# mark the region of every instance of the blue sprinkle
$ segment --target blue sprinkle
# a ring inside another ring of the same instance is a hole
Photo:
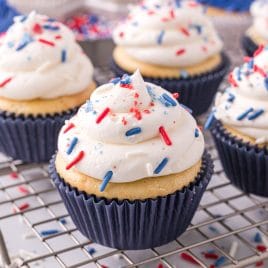
[[[26,43],[23,43],[19,44],[19,45],[16,49],[16,51],[20,51],[21,50],[29,44],[25,42]]]
[[[89,99],[86,103],[86,107],[85,110],[87,113],[93,111],[93,105],[91,101]]]
[[[56,20],[52,18],[48,18],[47,21],[50,22],[55,22]]]
[[[209,225],[208,228],[211,232],[218,234],[220,233],[218,229],[215,227],[211,225]]]
[[[266,89],[267,91],[268,89],[268,77],[266,77],[264,81]]]
[[[19,17],[21,17],[20,22],[24,22],[27,18],[29,16],[23,15],[21,16]]]
[[[253,111],[253,108],[251,108],[247,109],[247,110],[237,117],[237,120],[241,121],[242,120],[247,117],[248,114]]]
[[[88,247],[86,249],[89,254],[92,255],[96,253],[96,250],[94,248]]]
[[[165,93],[163,94],[162,95],[162,96],[165,100],[171,104],[171,106],[176,106],[177,105],[177,101],[176,101],[166,93]]]
[[[10,48],[14,47],[14,42],[11,42],[11,41],[7,43],[7,46]]]
[[[59,233],[59,230],[53,229],[49,229],[51,230],[45,230],[40,232],[41,236],[46,236],[53,235]]]
[[[212,126],[212,124],[214,121],[215,120],[214,111],[212,111],[209,116],[206,122],[205,121],[204,129],[207,130]]]
[[[67,220],[65,218],[61,218],[59,219],[60,223],[62,223],[63,225],[67,224]]]
[[[240,81],[241,81],[241,68],[238,68],[237,73],[237,80]]]
[[[147,90],[148,94],[149,94],[152,99],[152,100],[156,100],[156,96],[152,88],[153,87],[151,87],[148,85],[146,86]]]
[[[197,24],[191,24],[190,27],[195,29],[199,35],[200,34],[202,33],[202,26]]]
[[[117,77],[112,79],[111,78],[110,83],[113,83],[115,86],[119,81],[120,83],[121,78],[120,80],[120,77]]]
[[[235,98],[235,95],[231,93],[229,93],[229,96],[227,100],[229,102],[233,102]]]
[[[181,7],[181,2],[180,4],[181,0],[175,0],[175,3],[177,8]]]
[[[165,32],[166,31],[162,30],[157,38],[157,42],[160,46],[162,44],[163,40],[163,39]]]
[[[262,238],[260,233],[258,232],[257,232],[254,237],[254,242],[257,243],[262,243]]]
[[[254,113],[248,116],[248,120],[254,120],[255,119],[264,113],[264,111],[265,110],[261,109],[254,112]]]
[[[45,24],[47,25],[43,25],[43,28],[47,30],[55,31],[59,30],[59,26],[55,26],[49,25]]]
[[[25,33],[22,38],[17,48],[16,47],[16,51],[20,51],[21,50],[25,47],[31,42],[34,40],[32,38],[29,34]]]
[[[180,76],[185,79],[189,76],[187,71],[183,70],[180,71]]]
[[[188,107],[187,106],[180,103],[180,106],[191,114],[192,114],[192,110]]]
[[[131,84],[131,80],[130,76],[129,76],[125,74],[124,74],[120,82],[120,84],[127,85],[127,84]]]
[[[100,192],[103,192],[105,189],[107,185],[111,179],[113,175],[113,172],[112,171],[108,171],[105,175],[103,179],[103,181],[101,185],[100,186]]]
[[[169,159],[168,158],[164,158],[161,162],[156,168],[154,171],[154,174],[159,174],[161,172],[168,162]]]
[[[127,131],[125,134],[127,137],[141,133],[142,131],[140,127],[135,127],[137,128],[133,128]]]
[[[67,59],[66,55],[67,57],[67,53],[65,49],[64,48],[61,52],[61,62],[64,62],[62,63],[66,62],[66,57]]]
[[[223,265],[226,261],[226,257],[222,256],[216,260],[214,264],[216,266],[214,267],[219,267]]]
[[[248,63],[248,67],[249,69],[253,69],[254,64],[254,60],[252,58]]]
[[[199,137],[199,131],[196,127],[195,132],[194,134],[196,138]]]
[[[71,142],[69,146],[69,148],[68,148],[66,153],[69,155],[71,154],[78,141],[78,138],[76,137],[74,137]]]

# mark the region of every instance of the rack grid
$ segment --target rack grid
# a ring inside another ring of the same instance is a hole
[[[206,258],[203,252],[213,252],[223,259],[221,267],[229,268],[234,267],[268,267],[268,252],[261,244],[268,248],[268,199],[242,193],[228,182],[223,171],[211,137],[206,133],[207,148],[214,160],[215,172],[211,181],[191,224],[185,233],[174,241],[161,247],[138,251],[125,251],[106,248],[89,241],[81,235],[72,222],[65,209],[58,193],[48,175],[47,164],[24,164],[19,161],[15,161],[4,156],[0,157],[0,225],[11,261],[19,267],[62,267],[66,268],[85,267],[111,268],[116,267],[170,267],[198,267],[213,267],[215,260]],[[102,70],[103,76],[97,75],[100,81],[105,81],[109,75]],[[230,248],[237,246],[236,252],[230,252]],[[182,258],[181,253],[186,253],[189,259]],[[256,241],[256,233],[262,241]],[[7,255],[4,262],[9,263],[9,259]],[[2,244],[2,253],[6,248]]]

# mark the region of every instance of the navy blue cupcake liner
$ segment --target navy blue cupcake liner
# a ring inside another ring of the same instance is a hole
[[[211,132],[215,142],[223,168],[226,174],[229,179],[236,187],[240,189],[244,192],[258,195],[268,197],[268,151],[266,148],[262,148],[246,143],[227,132],[219,121],[216,121],[212,127]]]
[[[251,57],[255,54],[254,53],[258,48],[258,44],[257,44],[249,37],[244,35],[242,38],[241,43],[242,43],[242,47],[246,54],[247,55]]]
[[[213,70],[198,75],[181,78],[174,79],[168,78],[165,79],[161,78],[154,78],[143,76],[145,81],[156,84],[173,93],[179,93],[179,102],[185,105],[190,108],[195,116],[200,115],[206,112],[212,103],[213,100],[219,86],[229,69],[230,65],[229,59],[226,54],[222,53],[222,60],[220,65]],[[111,66],[112,70],[116,76],[121,76],[127,72],[119,67],[112,59]]]
[[[73,109],[60,114],[32,117],[34,116],[28,116],[16,115],[6,112],[0,111],[0,152],[1,152],[15,159],[21,160],[24,162],[31,162],[35,163],[48,162],[54,153],[57,147],[57,140],[60,129],[64,124],[65,120],[68,120],[78,109]]]
[[[133,201],[101,198],[80,191],[66,183],[57,173],[55,166],[55,155],[51,160],[49,168],[49,173],[55,184],[75,225],[84,236],[97,243],[109,247],[128,250],[134,250],[143,249],[160,246],[174,240],[179,236],[187,229],[200,202],[202,196],[209,182],[213,172],[213,164],[209,154],[205,152],[202,158],[202,166],[198,175],[195,181],[182,189],[164,197],[158,197],[154,199],[137,200]]]

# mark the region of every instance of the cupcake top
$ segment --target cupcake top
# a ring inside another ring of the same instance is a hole
[[[256,51],[254,58],[246,58],[246,62],[242,66],[235,68],[229,77],[230,87],[223,93],[218,93],[216,100],[214,113],[216,118],[225,124],[239,131],[239,132],[255,139],[257,143],[264,143],[268,141],[268,47],[265,48],[261,47]]]
[[[251,4],[254,0],[213,0],[198,0],[198,2],[209,6],[217,8],[227,10],[225,11],[238,12],[248,12]]]
[[[8,28],[13,22],[13,17],[18,15],[19,14],[14,8],[9,6],[6,1],[7,0],[0,0],[0,33],[5,32]]]
[[[86,89],[92,81],[93,69],[91,62],[83,53],[80,47],[76,42],[73,32],[62,24],[51,19],[46,16],[37,14],[33,12],[26,16],[19,16],[14,18],[14,23],[0,40],[0,97],[17,100],[30,100],[39,98],[46,99],[51,99],[63,96],[75,94]]]
[[[115,78],[111,82],[100,87],[93,92],[90,100],[79,109],[78,113],[64,125],[59,135],[58,146],[58,151],[60,155],[67,164],[66,169],[75,166],[76,170],[86,175],[103,181],[101,188],[102,192],[108,180],[116,183],[136,181],[143,178],[167,175],[181,172],[193,166],[201,159],[204,149],[204,141],[203,136],[194,119],[187,110],[177,102],[173,95],[160,87],[153,84],[144,82],[138,70],[132,76],[125,75],[121,78]]]
[[[118,26],[115,30],[113,36],[116,45],[123,47],[128,55],[140,61],[155,65],[174,67],[180,67],[191,66],[199,63],[218,53],[222,50],[222,43],[209,19],[204,13],[204,8],[194,1],[146,1],[142,4],[138,5],[132,9],[126,21]]]
[[[250,11],[253,18],[253,25],[254,31],[255,31],[262,37],[267,40],[268,40],[268,23],[267,25],[268,17],[268,0],[255,0],[251,6]]]

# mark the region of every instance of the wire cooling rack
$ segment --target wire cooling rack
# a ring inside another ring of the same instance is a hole
[[[268,199],[244,194],[229,183],[223,171],[211,138],[208,136],[206,140],[208,150],[213,158],[215,166],[215,173],[211,181],[191,224],[185,233],[174,241],[161,247],[138,251],[125,251],[107,248],[93,243],[82,236],[71,221],[58,193],[48,176],[47,164],[24,164],[19,161],[14,161],[4,156],[0,156],[0,226],[3,236],[0,240],[3,264],[11,264],[7,267],[63,267],[67,268],[84,267],[112,268],[127,267],[153,267],[157,268],[174,267],[182,268],[187,267],[268,267],[268,252],[265,247],[268,247]],[[103,72],[97,74],[99,82],[107,81],[107,73]]]

